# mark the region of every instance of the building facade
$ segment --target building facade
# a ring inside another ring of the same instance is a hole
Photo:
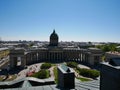
[[[105,54],[106,60],[104,61],[108,62],[112,59],[116,58],[120,58],[120,53],[115,51],[113,52],[106,52]]]

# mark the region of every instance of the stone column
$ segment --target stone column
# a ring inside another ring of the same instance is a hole
[[[45,59],[47,62],[47,52],[45,52]]]
[[[51,53],[50,51],[50,61],[52,61],[53,55],[52,51]]]
[[[51,62],[51,52],[49,52],[49,59]]]
[[[41,52],[41,61],[45,60],[44,59],[44,52]]]
[[[62,61],[62,53],[60,51],[59,56],[59,61]]]
[[[35,62],[37,62],[37,53],[35,53]]]
[[[84,61],[86,64],[86,54],[84,54]]]
[[[10,57],[10,68],[14,68],[15,64],[14,59],[11,55]]]
[[[83,52],[81,55],[81,62],[83,62]]]
[[[53,52],[53,61],[55,61],[55,52]]]
[[[31,53],[31,63],[33,63],[33,53]]]
[[[60,55],[60,58],[62,62],[63,60],[63,51]]]
[[[84,62],[84,52],[82,55],[82,62]]]
[[[81,60],[81,53],[79,51],[79,63]]]
[[[58,54],[60,53],[56,53],[56,59],[58,62]]]
[[[32,61],[32,54],[30,52],[30,61],[29,61],[31,65]]]
[[[83,60],[85,63],[85,53],[83,56]]]
[[[87,60],[87,64],[89,61],[88,62],[89,55],[87,53],[87,59],[86,57]]]
[[[85,54],[85,63],[87,63],[87,54]]]
[[[29,55],[27,54],[25,55],[26,63],[27,64],[29,64]]]
[[[33,62],[35,62],[35,54],[33,52]]]
[[[52,51],[52,56],[51,60],[54,61],[54,53]]]
[[[82,54],[81,52],[80,57],[81,63],[82,61]]]
[[[21,59],[21,67],[24,68],[26,67],[26,61],[24,56],[22,56]]]
[[[81,53],[81,61],[82,63],[83,59],[82,56],[83,58],[83,53]]]
[[[39,51],[38,53],[37,58],[38,62],[40,60],[39,55]]]

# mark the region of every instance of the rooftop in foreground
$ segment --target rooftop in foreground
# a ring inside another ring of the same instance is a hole
[[[37,82],[34,83],[38,82],[35,80],[33,80],[35,79],[30,77],[28,78],[25,79],[25,78],[21,80],[20,81],[22,81],[22,85],[21,83],[22,86],[21,87],[13,88],[9,88],[9,89],[10,90],[64,90],[62,89],[67,90],[65,88],[61,88],[57,87],[57,84],[49,84],[37,86],[32,86],[31,83],[32,80]],[[71,90],[99,90],[99,80],[95,80],[86,82],[82,82],[77,79],[75,79],[75,89],[68,89]],[[39,80],[39,83],[44,83],[44,80]],[[8,90],[8,89],[1,89],[0,90]],[[15,85],[15,82],[13,81],[12,81],[11,84],[14,82]],[[4,82],[0,82],[0,86],[1,84],[2,83]],[[19,82],[19,80],[17,83],[16,81],[16,84]],[[5,85],[5,82],[4,83]]]

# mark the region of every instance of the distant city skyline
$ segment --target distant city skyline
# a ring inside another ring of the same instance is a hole
[[[89,42],[87,41],[96,42],[120,42],[120,13],[120,0],[0,0],[0,38],[3,40],[14,40],[12,41],[19,40],[34,40],[45,41],[49,41],[49,37],[50,35],[53,31],[54,28],[59,37],[59,41],[70,41]]]

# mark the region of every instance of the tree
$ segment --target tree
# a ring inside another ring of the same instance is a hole
[[[31,42],[29,45],[29,47],[31,47],[35,44]]]
[[[100,49],[105,52],[112,51],[116,51],[117,49],[116,50],[117,45],[115,44],[109,44],[107,45],[97,45],[96,47]]]

